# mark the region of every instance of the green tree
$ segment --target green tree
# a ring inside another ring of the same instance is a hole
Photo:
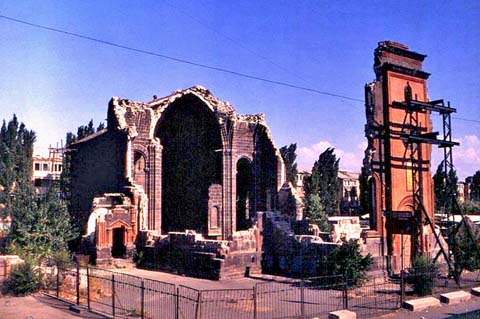
[[[435,285],[435,279],[439,273],[438,268],[435,263],[433,263],[431,259],[426,256],[420,255],[413,260],[412,264],[412,268],[409,269],[409,273],[407,277],[407,283],[413,286],[413,290],[416,295],[420,296],[424,296],[433,294]]]
[[[310,177],[307,179],[305,192],[307,196],[311,194],[318,194],[327,215],[335,214],[339,210],[338,199],[339,186],[338,179],[339,160],[334,153],[334,148],[329,148],[319,155],[319,159],[314,163]]]
[[[36,137],[34,132],[26,129],[26,126],[18,121],[17,116],[13,114],[13,118],[7,124],[4,119],[0,131],[0,184],[4,190],[0,194],[0,201],[3,205],[10,206],[13,199],[13,193],[16,187],[20,184],[31,183],[33,146]],[[0,217],[6,217],[5,210],[0,210]]]
[[[295,143],[291,144],[287,147],[286,145],[279,149],[282,156],[285,166],[287,176],[287,180],[293,184],[291,185],[295,185],[297,180],[297,164],[295,163],[297,155],[296,154],[297,145],[298,144]]]
[[[329,228],[328,219],[325,213],[325,210],[321,202],[321,200],[318,194],[311,194],[306,197],[305,202],[305,215],[310,218],[311,222],[318,225],[319,229],[324,232],[328,232]]]
[[[460,207],[465,214],[476,214],[480,213],[480,201],[474,201],[468,200],[460,204]]]
[[[472,201],[480,201],[480,170],[479,170],[471,177],[470,192],[470,197]]]
[[[62,166],[63,168],[60,177],[60,190],[64,199],[66,200],[66,204],[70,212],[71,185],[71,179],[70,177],[71,169],[70,165],[71,161],[71,153],[67,151],[63,155],[63,161]],[[75,134],[68,132],[66,136],[66,143],[65,147],[68,148],[72,143],[76,142],[77,138]]]
[[[433,177],[434,185],[435,205],[435,209],[437,213],[444,213],[453,211],[453,204],[452,200],[455,198],[457,191],[457,185],[458,179],[456,173],[456,171],[452,169],[448,172],[448,177],[444,171],[444,162],[442,161],[437,168],[435,175]]]
[[[105,124],[102,122],[100,122],[99,125],[98,125],[96,130],[97,132],[102,130],[105,129]]]
[[[453,253],[455,260],[455,264],[457,269],[460,273],[464,270],[473,271],[480,269],[480,256],[478,252],[480,245],[480,229],[474,224],[471,221],[467,216],[464,223],[463,221],[455,234],[454,241],[450,240]],[[470,233],[473,235],[474,240],[473,242]],[[470,232],[468,231],[467,226],[470,230]]]
[[[77,235],[72,226],[70,220],[70,216],[64,201],[58,198],[58,189],[55,184],[49,190],[45,198],[36,198],[29,183],[24,184],[20,184],[14,193],[14,202],[7,208],[12,217],[12,228],[8,238],[10,252],[21,255],[21,257],[35,260],[41,257],[45,257],[52,258],[62,251],[66,251],[68,241],[74,239]]]
[[[94,129],[93,119],[91,119],[87,125],[78,127],[77,132],[77,139],[79,140],[92,134],[95,133],[95,127]]]
[[[327,260],[329,263],[328,271],[330,275],[345,275],[348,281],[348,286],[359,286],[366,278],[367,271],[369,270],[372,262],[372,258],[370,254],[363,256],[361,253],[359,243],[352,239],[335,248],[329,254]]]

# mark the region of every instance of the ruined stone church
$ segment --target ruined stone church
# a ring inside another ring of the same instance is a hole
[[[278,207],[278,193],[285,181],[284,166],[281,156],[273,141],[263,114],[253,115],[238,115],[232,105],[216,98],[205,88],[196,86],[144,103],[113,97],[108,106],[107,128],[80,140],[71,146],[72,210],[85,226],[84,234],[94,247],[97,260],[130,256],[136,243],[142,247],[157,247],[176,243],[189,251],[189,258],[200,258],[204,264],[210,262],[217,273],[229,265],[241,271],[248,269],[260,269],[261,241],[257,213]]]

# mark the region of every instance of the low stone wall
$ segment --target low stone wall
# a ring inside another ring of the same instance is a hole
[[[216,280],[242,277],[249,274],[261,272],[261,250],[258,244],[259,229],[254,227],[250,229],[233,233],[231,240],[217,240],[205,239],[202,235],[190,230],[183,232],[169,232],[168,237],[158,238],[153,246],[138,246],[140,259],[139,263],[141,267],[159,269],[166,271],[189,276]]]
[[[262,268],[264,273],[279,275],[290,277],[315,276],[319,273],[320,260],[329,253],[332,249],[336,248],[338,244],[324,241],[321,236],[309,235],[296,235],[295,233],[301,230],[308,231],[309,227],[304,225],[304,222],[297,222],[288,217],[279,214],[275,212],[267,212],[264,219],[263,246]]]

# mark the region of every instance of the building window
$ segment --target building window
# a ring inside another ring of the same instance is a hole
[[[210,215],[210,228],[218,228],[219,226],[219,217],[220,215],[218,206],[214,206],[211,208]]]
[[[35,163],[34,168],[35,171],[40,171],[40,164],[39,163]]]
[[[405,164],[407,164],[406,175],[406,190],[408,191],[412,191],[413,189],[413,177],[412,164],[413,163],[409,162]]]
[[[47,163],[43,163],[43,169],[41,170],[45,171],[48,171],[48,164]]]

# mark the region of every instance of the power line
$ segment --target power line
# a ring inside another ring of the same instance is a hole
[[[471,122],[478,123],[480,124],[480,120],[471,119],[456,117],[452,117],[452,119],[458,120]]]
[[[83,35],[76,33],[55,28],[37,24],[3,15],[0,15],[0,18],[21,24],[71,36],[91,41],[118,48],[165,59],[202,68],[213,70],[237,76],[256,80],[277,85],[301,90],[324,95],[360,102],[364,102],[363,100],[329,92],[321,91],[316,89],[275,80],[273,80],[249,74],[209,65],[175,57],[163,54],[136,48],[120,44]]]
[[[308,82],[296,73],[286,68],[280,64],[273,61],[267,57],[263,55],[258,53],[242,43],[210,26],[196,17],[192,15],[178,7],[168,1],[164,4],[176,10],[185,16],[196,22],[205,28],[222,37],[245,51],[250,53],[256,56],[279,69],[295,77],[305,83]]]
[[[231,70],[200,63],[167,55],[123,45],[116,43],[87,36],[76,33],[55,28],[37,24],[3,15],[0,14],[0,18],[14,22],[45,30],[83,39],[126,50],[170,60],[176,62],[225,73],[241,77],[247,78],[272,84],[310,92],[357,102],[364,102],[364,100],[347,96],[319,90],[313,88],[302,86],[280,81],[273,80]],[[452,119],[471,122],[480,124],[480,120],[470,119],[458,117],[452,117]],[[254,52],[245,47],[243,48],[254,53]],[[229,38],[233,42],[237,42],[234,40]],[[260,56],[261,58],[266,59],[265,57]]]

